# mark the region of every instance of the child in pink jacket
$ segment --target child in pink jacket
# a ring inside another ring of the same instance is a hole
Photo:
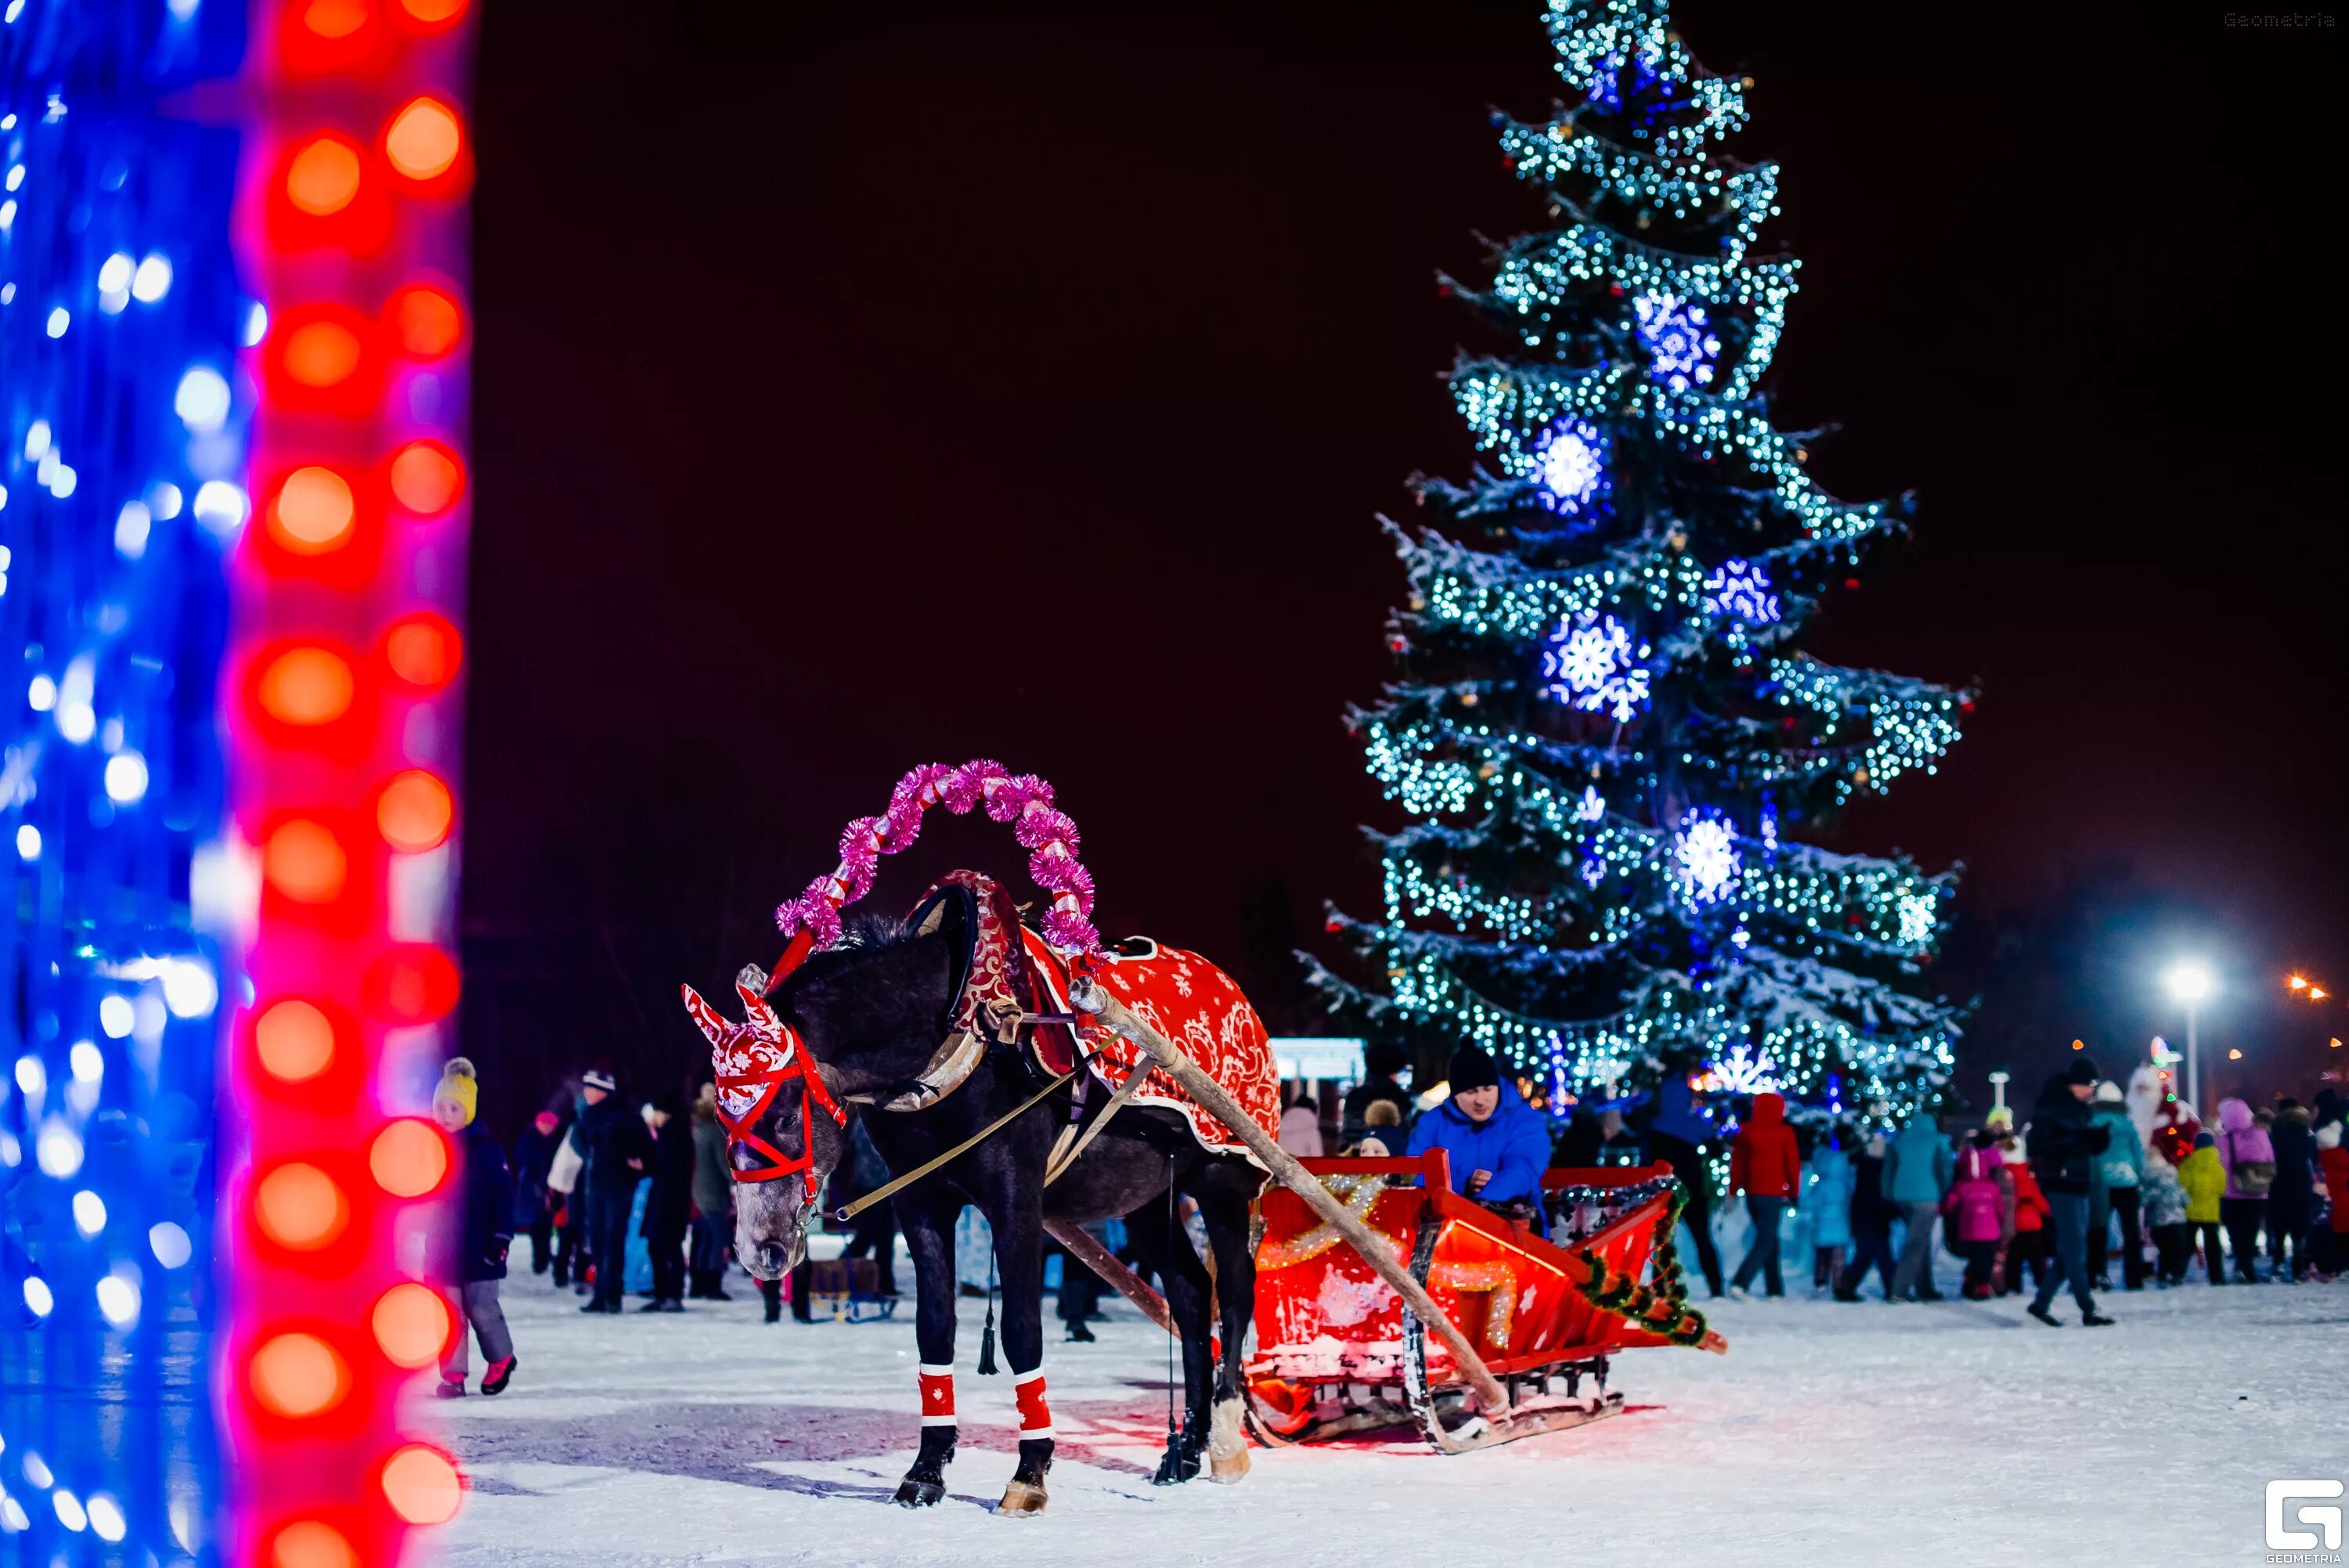
[[[2013,1184],[1995,1137],[1986,1130],[1976,1134],[1958,1155],[1954,1180],[1941,1204],[1946,1225],[1966,1259],[1961,1292],[1968,1299],[1985,1300],[1992,1295],[1993,1269],[2013,1202]]]

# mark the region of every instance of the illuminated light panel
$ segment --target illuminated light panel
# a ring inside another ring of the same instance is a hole
[[[286,898],[301,903],[316,904],[331,903],[341,895],[347,881],[348,857],[333,831],[314,819],[297,818],[280,824],[267,838],[264,851],[264,873],[267,882]]]
[[[350,1221],[349,1205],[341,1187],[316,1165],[296,1161],[281,1165],[264,1173],[254,1190],[253,1205],[255,1220],[264,1233],[279,1245],[297,1252],[316,1251],[338,1240]]]
[[[412,1281],[395,1285],[379,1297],[370,1315],[370,1328],[379,1349],[396,1366],[417,1371],[435,1365],[448,1344],[455,1324],[445,1297],[431,1288]]]
[[[410,1117],[391,1121],[376,1136],[368,1150],[368,1168],[380,1188],[397,1198],[419,1198],[438,1189],[450,1166],[447,1140],[433,1124]]]
[[[271,1005],[258,1018],[254,1026],[255,1051],[264,1072],[289,1084],[315,1078],[331,1066],[336,1049],[333,1025],[320,1009],[306,1001],[288,998]]]
[[[278,721],[295,726],[319,726],[337,720],[349,712],[356,689],[356,677],[348,659],[331,650],[315,645],[290,648],[276,655],[264,669],[255,692],[263,709]]]
[[[315,1416],[339,1403],[350,1390],[350,1370],[341,1356],[323,1339],[305,1332],[284,1332],[264,1341],[254,1351],[247,1367],[247,1383],[257,1401],[273,1414],[295,1418]]]
[[[462,1501],[463,1483],[452,1460],[438,1449],[423,1444],[410,1444],[394,1452],[387,1461],[379,1480],[383,1492],[396,1514],[411,1524],[428,1525],[442,1523],[454,1516]]]
[[[446,174],[456,166],[462,149],[462,129],[456,113],[444,102],[429,97],[414,99],[401,108],[388,126],[383,139],[386,159],[398,172],[413,181],[429,181]]]
[[[287,168],[284,187],[289,201],[297,210],[316,217],[330,216],[347,210],[358,195],[362,181],[362,154],[357,144],[336,135],[320,135],[300,147]]]
[[[393,778],[378,799],[377,823],[387,842],[398,852],[418,852],[433,849],[445,841],[453,824],[453,801],[447,785],[429,773],[420,769],[405,771]]]
[[[289,475],[270,510],[269,526],[272,536],[283,546],[296,554],[316,555],[337,549],[349,540],[356,514],[355,500],[347,480],[329,468],[315,465],[302,467]]]
[[[440,443],[427,440],[409,443],[395,454],[389,468],[389,482],[393,496],[404,509],[419,517],[435,517],[450,510],[462,494],[465,470],[454,453]]]

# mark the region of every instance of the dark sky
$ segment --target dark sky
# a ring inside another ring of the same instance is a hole
[[[1379,628],[1401,578],[1373,524],[1413,469],[1460,474],[1470,453],[1437,376],[1475,328],[1433,294],[1435,267],[1475,275],[1481,245],[1539,221],[1492,142],[1485,105],[1538,119],[1557,90],[1536,5],[1494,2],[792,6],[574,3],[485,12],[479,86],[477,453],[466,893],[469,1048],[517,1080],[604,1053],[647,1071],[690,1059],[672,988],[772,954],[767,911],[833,861],[833,838],[914,762],[989,755],[1051,779],[1085,832],[1105,924],[1204,948],[1287,1007],[1278,950],[1316,932],[1323,899],[1369,913],[1375,882],[1354,824],[1392,822],[1339,722],[1384,676]],[[2323,241],[2337,198],[2338,35],[2230,32],[2219,13],[2066,34],[2017,13],[1909,30],[1870,5],[1707,3],[1676,14],[1700,58],[1758,78],[1740,156],[1784,162],[1779,242],[1806,263],[1773,379],[1782,426],[1841,422],[1812,471],[1847,497],[1919,491],[1914,546],[1826,615],[1814,652],[1983,688],[1969,734],[1940,774],[1852,812],[1836,843],[1969,864],[1945,984],[1987,998],[1967,1066],[2044,1067],[2075,1035],[2118,1057],[2162,1026],[2150,973],[2189,946],[2220,960],[2240,999],[2209,1016],[2261,1090],[2301,1086],[2346,1019],[2277,1013],[2268,997],[2286,965],[2349,980],[2341,789],[2339,286]],[[958,824],[888,874],[875,901],[895,908],[947,863],[1019,867],[1001,829]]]

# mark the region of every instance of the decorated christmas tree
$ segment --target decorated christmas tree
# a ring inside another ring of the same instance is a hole
[[[1905,503],[1837,500],[1806,476],[1811,433],[1775,428],[1763,387],[1799,264],[1754,250],[1775,203],[1776,166],[1737,163],[1716,148],[1745,121],[1745,82],[1710,75],[1670,29],[1664,0],[1551,0],[1547,26],[1572,102],[1545,125],[1495,117],[1510,166],[1542,194],[1554,225],[1501,246],[1485,287],[1444,281],[1506,347],[1455,362],[1449,386],[1484,460],[1463,484],[1415,479],[1426,524],[1391,530],[1409,579],[1409,600],[1389,624],[1399,675],[1375,706],[1349,713],[1372,773],[1411,820],[1399,832],[1372,832],[1384,863],[1381,918],[1330,917],[1365,961],[1367,985],[1316,966],[1315,981],[1375,1031],[1428,1045],[1471,1039],[1496,1053],[1550,1106],[1653,1082],[1666,1062],[1695,1056],[1731,1094],[1776,1088],[1815,1110],[1910,1109],[1940,1099],[1959,1011],[1931,995],[1926,975],[1955,884],[1907,861],[1834,853],[1808,842],[1853,797],[1934,767],[1956,738],[1967,694],[1904,676],[1821,663],[1795,646],[1823,601],[1902,528]]]

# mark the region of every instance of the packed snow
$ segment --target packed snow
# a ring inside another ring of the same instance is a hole
[[[574,1296],[524,1273],[505,1287],[521,1368],[502,1396],[433,1402],[419,1380],[416,1420],[440,1423],[473,1479],[466,1509],[433,1542],[450,1568],[671,1568],[705,1563],[1032,1565],[1039,1563],[1343,1564],[1630,1563],[2129,1565],[2263,1563],[2262,1497],[2269,1480],[2349,1476],[2349,1422],[2339,1377],[2349,1284],[2113,1292],[2102,1301],[2119,1326],[2051,1329],[2024,1318],[2021,1299],[1965,1303],[1943,1258],[1943,1304],[1813,1300],[1806,1280],[1786,1300],[1713,1303],[1727,1357],[1669,1348],[1625,1354],[1613,1379],[1632,1408],[1619,1418],[1459,1457],[1439,1457],[1411,1434],[1253,1453],[1254,1470],[1240,1486],[1149,1484],[1165,1425],[1166,1339],[1113,1297],[1096,1345],[1065,1345],[1049,1320],[1046,1366],[1060,1443],[1047,1515],[1013,1521],[990,1515],[1013,1465],[1015,1414],[1009,1376],[976,1376],[982,1302],[965,1300],[957,1361],[962,1443],[943,1505],[911,1512],[889,1501],[916,1444],[911,1299],[891,1322],[764,1325],[753,1287],[733,1275],[733,1303],[693,1303],[684,1315],[582,1316]]]

